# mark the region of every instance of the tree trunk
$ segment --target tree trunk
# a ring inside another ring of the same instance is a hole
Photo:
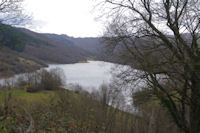
[[[190,114],[190,133],[200,133],[200,81],[199,76],[200,76],[198,72],[194,74],[192,78],[192,83],[191,98]]]
[[[151,115],[149,121],[148,133],[155,133],[155,108],[152,108],[151,113]]]

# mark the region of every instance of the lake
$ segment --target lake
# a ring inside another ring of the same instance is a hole
[[[83,63],[67,64],[51,64],[46,68],[41,68],[44,69],[48,70],[52,69],[59,68],[62,70],[64,76],[65,76],[64,80],[65,82],[65,86],[63,86],[67,89],[71,89],[71,86],[74,84],[78,84],[82,86],[84,90],[91,92],[95,89],[98,90],[99,86],[104,83],[110,83],[110,82],[112,79],[112,75],[111,73],[114,68],[116,72],[117,71],[116,68],[117,68],[116,64],[107,62],[99,61],[88,61],[87,63]],[[19,74],[7,79],[5,80],[7,81],[9,81],[11,83],[15,83],[20,76],[24,76],[26,74]],[[124,93],[130,93],[128,92],[123,92],[126,97],[126,101],[129,101],[129,95]],[[4,80],[6,79],[0,79],[0,84],[5,84],[5,82]],[[122,66],[123,67],[122,65],[118,65],[118,66]],[[127,68],[127,66],[124,67]]]
[[[115,74],[120,72],[121,70],[129,68],[128,66],[118,65],[117,65],[113,63],[101,61],[88,61],[87,63],[83,63],[65,64],[50,64],[47,68],[43,68],[41,69],[51,70],[49,69],[59,68],[61,69],[65,78],[64,79],[65,83],[64,87],[68,89],[71,89],[73,84],[77,84],[81,85],[84,89],[90,92],[95,89],[97,89],[98,91],[99,86],[104,83],[111,83],[109,82],[113,79],[111,73],[113,70],[114,69]],[[0,84],[4,85],[7,81],[11,83],[15,83],[17,81],[18,77],[24,76],[26,74],[19,74],[12,77],[5,80],[6,79],[0,79]],[[140,88],[145,86],[145,82],[144,82],[140,80],[138,83],[138,81],[136,82],[137,86],[138,87],[134,86],[136,90]],[[129,87],[134,85],[130,84],[126,84],[128,85],[123,87],[126,88],[131,88]],[[116,68],[120,67],[119,68],[119,69]],[[133,70],[136,71],[138,70]]]
[[[67,84],[74,84],[78,83],[79,84],[85,88],[91,89],[92,88],[97,88],[103,83],[109,83],[110,80],[112,76],[111,71],[115,64],[101,61],[88,61],[87,63],[83,63],[67,64],[52,64],[47,68],[46,68],[47,70],[55,68],[61,68],[66,78],[65,80]]]
[[[91,91],[92,88],[96,88],[96,89],[103,83],[109,83],[110,80],[112,76],[111,71],[115,64],[107,62],[99,61],[88,61],[87,63],[83,63],[67,64],[50,64],[47,68],[43,68],[41,69],[51,70],[49,69],[59,68],[61,69],[65,77],[65,82],[66,86],[69,86],[71,84],[78,84],[82,86],[89,91]],[[19,74],[5,80],[13,83],[17,81],[16,79],[19,77],[25,75],[23,74]],[[0,84],[4,84],[5,83],[4,79],[0,79]]]

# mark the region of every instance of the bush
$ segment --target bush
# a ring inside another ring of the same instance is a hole
[[[42,71],[41,76],[41,84],[43,89],[48,90],[53,90],[61,88],[63,85],[64,84],[63,79],[61,75],[62,75],[61,70],[56,68],[57,69],[53,69],[49,71],[45,70]]]
[[[52,69],[48,71],[47,70],[43,70],[32,73],[29,73],[23,76],[24,77],[19,77],[17,83],[18,88],[23,88],[28,92],[37,92],[43,90],[56,90],[60,88],[64,85],[64,76],[62,76],[62,71],[60,69],[56,68],[57,69]]]
[[[38,72],[29,73],[24,76],[24,81],[22,82],[26,82],[26,84],[24,88],[27,92],[37,92],[42,90],[41,81],[41,72],[38,71]]]
[[[17,89],[24,88],[27,84],[27,82],[23,76],[19,76],[17,79],[16,85],[17,87]]]
[[[35,87],[31,84],[27,84],[24,89],[25,91],[30,92],[38,92],[40,89],[37,87]]]

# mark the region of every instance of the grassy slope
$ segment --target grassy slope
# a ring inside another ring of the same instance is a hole
[[[58,95],[58,91],[54,91],[42,90],[43,91],[32,93],[24,91],[26,90],[20,89],[15,89],[13,90],[4,90],[0,91],[0,101],[1,105],[3,105],[5,101],[5,98],[8,98],[9,95],[11,95],[11,99],[14,103],[15,105],[15,101],[17,103],[24,101],[23,102],[20,106],[22,108],[27,109],[25,110],[30,110],[32,107],[32,105],[39,104],[48,107],[52,105],[53,104],[58,104],[56,103],[60,100]],[[80,100],[81,98],[82,97],[78,94],[77,94],[72,91],[67,90],[63,89],[65,90],[61,90],[61,92],[66,93],[70,96],[69,99],[70,100],[72,100],[76,102]]]
[[[101,112],[101,108],[98,102],[87,98],[85,95],[75,93],[71,91],[67,90],[61,90],[60,92],[67,94],[66,100],[58,104],[60,100],[59,95],[59,91],[43,91],[35,93],[30,93],[23,90],[11,90],[7,91],[0,91],[0,103],[1,101],[0,107],[3,107],[4,99],[8,97],[11,93],[11,101],[9,102],[10,110],[15,111],[18,116],[12,115],[13,113],[3,122],[5,126],[8,130],[11,127],[12,123],[10,123],[10,119],[15,119],[15,124],[18,128],[18,123],[22,123],[21,126],[26,122],[21,119],[27,114],[22,114],[23,110],[28,111],[32,116],[35,121],[35,124],[37,132],[42,132],[44,133],[49,131],[49,129],[53,132],[58,132],[62,133],[67,130],[71,133],[89,133],[95,131],[101,132],[104,128],[102,121]],[[121,119],[126,117],[131,119],[131,115],[122,111],[116,110],[117,111],[115,123],[116,129],[113,127],[115,131],[122,130],[129,130],[130,126],[123,123],[126,122]],[[47,112],[51,112],[52,116],[44,117]],[[112,112],[112,108],[107,108]],[[25,125],[23,128],[28,129]],[[109,119],[112,115],[107,117]],[[55,104],[57,106],[51,106]],[[64,113],[63,115],[63,111],[67,111]],[[12,132],[11,128],[9,132]],[[53,124],[55,126],[52,126],[52,122]],[[44,122],[41,121],[44,119]],[[62,130],[63,131],[57,131]]]
[[[0,78],[5,77],[11,76],[15,74],[22,73],[26,72],[33,71],[40,68],[45,66],[45,64],[39,61],[35,60],[27,59],[26,57],[20,56],[14,51],[10,49],[5,47],[1,47],[0,50]]]
[[[42,103],[40,102],[47,104],[49,102],[50,98],[50,97],[55,96],[55,92],[53,91],[43,91],[35,93],[31,93],[27,92],[24,90],[11,90],[7,91],[2,91],[0,94],[0,98],[1,104],[2,102],[6,96],[9,96],[7,95],[11,94],[12,98],[16,100],[20,100],[19,99],[29,103],[39,102]]]

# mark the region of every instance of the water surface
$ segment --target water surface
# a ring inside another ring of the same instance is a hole
[[[109,83],[110,80],[112,76],[111,73],[110,73],[115,64],[101,61],[89,61],[88,63],[84,63],[66,64],[57,64],[49,65],[49,67],[45,69],[47,69],[48,70],[54,68],[61,68],[66,78],[65,80],[67,84],[74,84],[78,83],[79,84],[85,88],[90,88],[92,87],[97,88],[103,83]]]

